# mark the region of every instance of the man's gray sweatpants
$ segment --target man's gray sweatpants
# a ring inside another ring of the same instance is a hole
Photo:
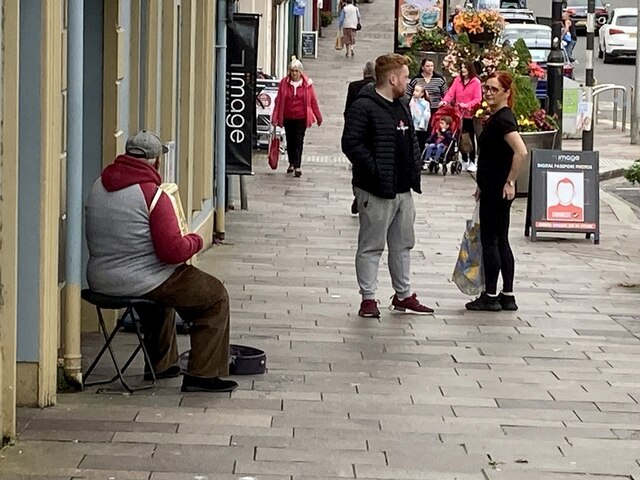
[[[415,208],[411,192],[397,194],[395,199],[384,199],[373,195],[359,188],[353,187],[354,193],[357,200],[360,225],[356,258],[356,273],[362,299],[375,299],[375,294],[377,287],[377,277],[380,259],[386,244],[388,248],[388,264],[393,288],[400,299],[405,298],[411,295],[410,278],[410,252],[415,242],[414,228],[415,214]]]

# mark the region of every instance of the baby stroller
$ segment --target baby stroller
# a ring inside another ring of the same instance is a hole
[[[462,172],[462,165],[459,159],[459,146],[462,123],[462,116],[460,111],[457,107],[446,105],[438,109],[431,119],[431,132],[437,131],[440,119],[444,116],[450,117],[452,121],[450,128],[453,138],[451,142],[438,158],[426,159],[428,144],[422,154],[423,164],[425,169],[430,173],[438,173],[442,168],[442,174],[445,175],[450,171],[453,175]]]

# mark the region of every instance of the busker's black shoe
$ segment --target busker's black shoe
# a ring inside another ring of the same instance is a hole
[[[179,365],[173,365],[161,372],[156,372],[156,379],[158,380],[162,379],[175,378],[183,374],[182,370]],[[149,372],[145,367],[144,378],[145,381],[153,381],[153,378],[150,371]]]
[[[230,392],[236,389],[238,385],[235,381],[229,380],[224,380],[218,377],[211,378],[195,377],[185,374],[183,380],[181,390],[183,392]]]
[[[294,167],[292,165],[288,165],[290,166],[288,167],[286,173],[289,174],[294,172]]]
[[[482,292],[482,294],[475,300],[471,302],[468,302],[465,306],[467,310],[480,311],[502,311],[498,296],[490,297],[486,292]]]
[[[499,302],[501,306],[502,310],[509,311],[514,311],[518,310],[518,308],[515,297],[514,295],[506,295],[501,292],[498,297]]]
[[[358,209],[357,200],[355,197],[354,199],[351,206],[351,213],[354,215],[358,214]]]

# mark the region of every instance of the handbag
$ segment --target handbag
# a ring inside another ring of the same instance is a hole
[[[276,170],[277,169],[280,153],[280,148],[281,140],[279,136],[273,131],[271,135],[271,139],[269,144],[268,155],[268,163],[272,170]]]
[[[452,280],[463,294],[472,296],[479,295],[484,290],[485,284],[481,241],[480,237],[479,202],[476,202],[476,206],[472,218],[466,222],[466,228],[462,240],[457,261],[452,276]]]
[[[337,33],[336,39],[335,42],[335,49],[338,50],[342,50],[344,45],[343,44],[343,40],[342,35],[340,29],[339,29]]]
[[[358,31],[362,29],[362,26],[360,22],[358,22],[356,28],[357,32]]]

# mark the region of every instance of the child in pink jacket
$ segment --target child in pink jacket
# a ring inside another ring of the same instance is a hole
[[[475,68],[473,62],[465,62],[461,68],[459,76],[455,78],[450,88],[442,100],[441,105],[450,104],[454,105],[460,108],[462,115],[462,132],[468,134],[471,140],[472,148],[470,152],[462,154],[463,162],[463,170],[467,170],[473,172],[477,171],[475,160],[476,154],[476,144],[475,133],[471,109],[476,105],[482,101],[482,88],[481,81],[477,77]]]

